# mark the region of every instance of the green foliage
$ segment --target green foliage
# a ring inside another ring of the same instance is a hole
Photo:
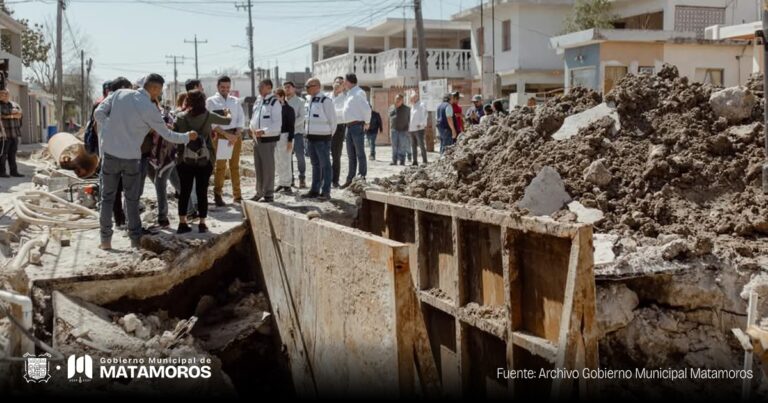
[[[570,13],[566,19],[564,29],[565,33],[575,32],[595,28],[613,28],[613,22],[617,19],[616,15],[612,13],[612,3],[608,0],[576,0],[576,1]]]
[[[42,62],[46,60],[51,49],[52,45],[46,40],[42,24],[35,23],[31,28],[29,25],[29,20],[23,19],[18,21],[26,27],[22,34],[22,62],[25,67],[29,67],[35,62]]]

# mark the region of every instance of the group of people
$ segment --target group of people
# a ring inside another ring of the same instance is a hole
[[[208,192],[210,177],[214,177],[213,203],[219,207],[227,205],[222,194],[227,173],[231,181],[233,202],[242,202],[239,162],[243,139],[248,134],[254,141],[254,160],[256,179],[254,201],[273,202],[276,192],[292,193],[294,185],[293,159],[295,155],[300,189],[306,189],[306,156],[310,159],[312,174],[309,190],[301,194],[302,198],[330,199],[332,187],[343,189],[351,185],[356,177],[366,178],[368,168],[365,147],[366,137],[370,144],[370,160],[375,159],[376,136],[383,130],[381,116],[372,109],[365,91],[360,88],[356,75],[351,73],[335,79],[332,92],[324,93],[320,81],[314,77],[305,82],[306,96],[301,96],[292,81],[276,89],[269,78],[258,84],[258,93],[248,125],[239,99],[231,95],[231,79],[225,75],[218,79],[215,94],[206,97],[199,79],[185,82],[186,91],[178,96],[174,110],[160,106],[164,79],[152,73],[134,84],[122,77],[104,84],[104,97],[95,105],[85,138],[87,150],[100,154],[101,223],[101,248],[111,249],[113,215],[117,225],[127,224],[132,244],[138,246],[140,237],[148,231],[142,228],[139,212],[139,201],[147,176],[153,181],[157,195],[157,225],[169,227],[167,185],[172,184],[178,201],[178,234],[192,231],[188,220],[199,219],[198,232],[207,232]],[[414,92],[410,97],[410,106],[405,104],[405,94],[397,95],[389,113],[393,149],[391,165],[404,165],[406,158],[417,166],[420,152],[423,164],[428,162],[424,134],[428,118],[427,107]],[[454,142],[463,129],[464,119],[458,103],[460,95],[453,92],[437,110],[437,127],[440,133],[441,153]],[[503,106],[494,104],[495,111],[483,108],[481,97],[476,97],[466,117],[467,124],[479,124],[492,113],[501,113]],[[340,185],[341,155],[346,143],[348,170],[345,182]],[[0,109],[4,96],[0,91]],[[126,205],[124,214],[122,207],[123,197]]]

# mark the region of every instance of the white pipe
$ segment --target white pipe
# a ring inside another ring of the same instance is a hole
[[[25,263],[29,253],[34,247],[45,247],[49,241],[50,233],[50,228],[45,226],[43,234],[39,237],[31,240],[27,242],[22,246],[11,264],[10,268],[13,273],[21,269],[24,264]]]
[[[26,296],[8,291],[0,290],[0,299],[16,305],[20,306],[22,310],[22,317],[20,322],[25,329],[31,332],[32,328],[32,302],[30,298]],[[34,353],[34,342],[24,335],[20,335],[21,341],[22,354],[25,353]]]

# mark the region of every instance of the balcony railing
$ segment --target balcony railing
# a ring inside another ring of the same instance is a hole
[[[375,54],[359,53],[348,53],[319,61],[314,64],[315,75],[325,84],[331,83],[335,77],[351,72],[355,73],[361,83],[374,85],[388,79],[392,79],[400,77],[411,79],[417,78],[419,74],[418,50],[414,49],[400,49],[390,50]],[[473,71],[472,55],[470,50],[451,49],[427,49],[428,74],[432,78],[465,78],[470,77]]]

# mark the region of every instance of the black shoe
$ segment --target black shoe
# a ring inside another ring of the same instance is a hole
[[[18,173],[11,173],[10,176],[20,178],[25,176],[21,174],[17,172]]]
[[[331,198],[330,194],[323,194],[318,197],[318,200],[321,201],[326,202],[324,201],[329,201]]]
[[[233,199],[233,202],[239,204],[242,202],[242,197],[237,197]]]
[[[191,227],[186,223],[179,223],[177,230],[177,234],[181,234],[188,233],[192,231]]]
[[[147,228],[142,228],[141,233],[143,235],[155,235],[158,233],[155,231],[151,230]]]
[[[301,198],[316,198],[320,196],[320,194],[316,192],[310,192],[312,191],[300,195]]]
[[[8,178],[11,177],[7,174],[3,172],[4,173],[0,173],[0,177],[4,178]]]
[[[403,162],[402,160],[399,165],[404,166],[405,164],[404,160]]]
[[[268,197],[263,197],[265,198],[261,199],[261,202],[267,203],[271,203],[275,200],[274,199],[273,197],[266,198]]]
[[[283,188],[283,192],[284,194],[289,195],[293,194],[293,191],[291,187],[286,187],[288,186],[284,187]]]
[[[418,162],[414,162],[410,165],[415,166],[419,166]]]
[[[124,218],[115,218],[115,226],[118,227],[122,227],[126,225],[126,219]]]
[[[209,230],[208,229],[207,225],[203,223],[199,223],[198,225],[198,229],[199,233],[205,233]]]
[[[394,162],[392,162],[388,165],[392,166],[396,166],[398,164]]]
[[[352,181],[346,181],[348,182],[344,182],[346,183],[339,188],[341,189],[345,189],[351,185],[352,183]]]
[[[166,228],[170,227],[170,221],[167,219],[160,219],[162,220],[158,220],[158,225],[162,228]]]
[[[223,207],[227,205],[226,204],[223,200],[221,195],[214,195],[214,202],[215,206],[219,207]]]
[[[306,188],[306,184],[305,180],[301,179],[299,185],[299,189],[304,189]]]
[[[369,160],[372,161],[374,161],[375,160],[375,156],[369,156]]]
[[[249,199],[251,201],[258,202],[263,198],[260,196],[254,195],[256,196],[254,196]]]
[[[339,188],[340,186],[338,182],[333,182],[332,185],[333,188]]]

